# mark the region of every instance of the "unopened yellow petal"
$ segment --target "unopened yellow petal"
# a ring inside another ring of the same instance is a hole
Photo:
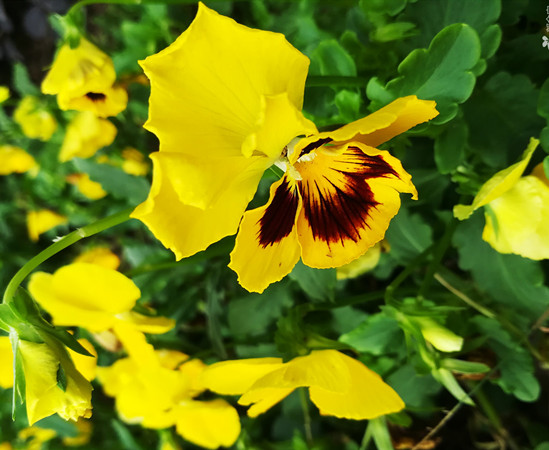
[[[319,408],[321,414],[357,420],[371,419],[383,415],[398,412],[404,408],[405,404],[394,390],[382,380],[380,376],[366,367],[362,363],[337,351],[340,363],[345,366],[350,377],[350,381],[345,392],[340,392],[329,390],[317,385],[311,386],[309,390],[312,402]],[[336,351],[331,350],[315,352],[318,353]]]
[[[0,145],[0,175],[8,175],[14,173],[24,173],[38,166],[34,158],[24,150],[19,147],[8,145]]]
[[[302,178],[298,183],[303,199],[303,207],[297,222],[303,262],[310,267],[321,268],[337,267],[346,264],[360,256],[376,243],[382,240],[391,220],[400,208],[400,192],[411,193],[416,199],[417,193],[411,181],[411,177],[402,167],[401,162],[385,151],[381,151],[358,143],[349,143],[342,154],[331,154],[321,148],[316,150],[316,155],[312,161],[298,162],[295,166]]]
[[[422,334],[425,340],[435,347],[437,350],[445,352],[455,352],[460,351],[463,345],[463,338],[457,335],[450,330],[444,327],[430,317],[412,317],[411,320],[419,325]]]
[[[337,278],[338,280],[355,278],[375,268],[380,260],[382,244],[379,242],[365,252],[363,255],[347,264],[337,268]]]
[[[302,105],[304,86],[309,62],[307,58],[288,43],[282,34],[251,29],[237,23],[232,19],[222,16],[200,3],[197,16],[187,30],[170,47],[140,62],[151,82],[150,113],[146,128],[156,134],[160,142],[160,151],[194,153],[198,150],[209,157],[242,155],[242,145],[247,137],[256,132],[256,127],[261,115],[263,97],[287,93],[288,99],[299,111]]]
[[[225,395],[235,395],[244,393],[259,379],[268,373],[282,367],[282,358],[253,358],[247,359],[218,362],[207,367],[202,374],[202,382],[206,388],[218,393]]]
[[[32,241],[38,241],[40,235],[60,225],[67,223],[68,219],[64,216],[50,210],[44,209],[37,211],[30,211],[27,215],[27,225],[29,237]]]
[[[209,401],[187,401],[178,406],[175,411],[176,418],[176,430],[184,439],[202,447],[211,449],[215,449],[220,446],[229,447],[235,443],[240,433],[240,423],[237,411],[225,401],[220,399]]]
[[[298,240],[297,230],[295,223],[301,208],[301,201],[295,182],[287,176],[270,186],[270,201],[262,207],[246,212],[242,220],[229,266],[238,274],[238,281],[248,291],[261,293],[270,284],[280,280],[291,271],[299,259],[301,251]]]
[[[539,144],[539,140],[531,138],[528,146],[524,153],[521,160],[505,169],[498,172],[483,185],[475,197],[471,205],[456,205],[454,208],[454,216],[460,220],[466,220],[476,209],[489,203],[503,194],[514,186],[522,175],[528,164],[533,153]]]
[[[486,214],[486,225],[483,232],[483,239],[489,243],[496,250],[501,253],[514,253],[531,259],[538,260],[549,258],[549,186],[536,176],[527,176],[519,179],[511,188],[488,204]]]
[[[85,251],[75,258],[73,262],[79,262],[95,264],[102,266],[109,269],[116,270],[120,265],[120,258],[107,247],[95,247]]]
[[[116,137],[117,131],[115,126],[107,120],[99,118],[90,111],[79,113],[72,119],[67,128],[66,134],[59,154],[59,159],[62,163],[75,157],[88,158],[92,156],[100,149],[112,143]]]

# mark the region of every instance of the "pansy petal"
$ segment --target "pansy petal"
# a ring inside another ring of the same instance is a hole
[[[234,395],[241,394],[248,390],[256,381],[268,373],[279,368],[283,365],[281,358],[252,358],[250,359],[236,360],[219,362],[208,366],[203,372],[201,377],[203,385],[210,390],[225,395]]]
[[[66,224],[68,221],[67,217],[50,210],[43,209],[38,211],[29,211],[27,215],[27,226],[29,237],[34,242],[38,241],[40,235],[60,225]]]
[[[77,96],[72,92],[61,92],[57,98],[60,109],[65,110],[90,111],[99,117],[104,117],[115,116],[127,108],[128,95],[125,89],[119,86],[106,86],[101,89],[97,88],[93,91],[85,92],[83,95]]]
[[[293,162],[297,159],[297,155],[307,146],[319,142],[330,143],[336,146],[350,141],[359,142],[375,148],[381,144],[419,124],[427,121],[437,116],[436,103],[433,101],[421,100],[414,96],[407,96],[395,100],[388,105],[363,118],[342,127],[334,131],[325,132],[303,139],[296,147],[296,155]]]
[[[93,356],[83,355],[72,350],[68,348],[68,351],[74,363],[76,368],[82,375],[86,380],[91,381],[95,378],[96,374],[97,360],[97,352],[91,342],[86,339],[82,338],[77,341]]]
[[[218,198],[209,197],[212,201],[208,208],[200,208],[182,203],[173,183],[177,184],[181,192],[183,187],[180,173],[176,180],[170,179],[164,172],[163,159],[153,157],[153,181],[148,199],[134,210],[131,216],[144,222],[165,247],[171,249],[178,260],[205,249],[211,244],[226,236],[234,234],[237,230],[242,215],[247,205],[254,193],[251,188],[255,182],[252,178],[257,176],[257,183],[261,175],[259,170],[244,174],[235,175],[235,180],[231,179],[232,184],[220,192]],[[207,193],[208,187],[201,182],[199,192]],[[222,185],[215,181],[216,189],[221,189]],[[209,176],[205,179],[211,179],[214,184],[214,178]],[[195,196],[196,201],[200,203],[199,196]],[[221,177],[220,172],[215,172],[216,176]],[[223,180],[228,180],[224,175]],[[250,158],[250,164],[254,163]]]
[[[239,417],[237,412],[232,406],[222,399],[217,399],[210,401],[188,401],[175,408],[174,414],[176,417],[176,431],[185,439],[195,444],[206,448],[215,449],[220,446],[229,447],[233,445],[238,437],[241,429]]]
[[[549,258],[549,243],[548,239],[549,233],[549,187],[541,180],[534,176],[527,176],[519,179],[516,184],[502,195],[495,199],[486,206],[486,224],[482,236],[497,252],[518,254],[527,258],[538,260]]]
[[[239,399],[238,403],[245,406],[252,405],[247,412],[248,416],[253,418],[263,413],[287,397],[296,388],[285,388],[270,387],[266,388],[261,388],[248,391]]]
[[[318,386],[311,386],[309,389],[311,400],[319,409],[321,413],[338,417],[358,420],[371,419],[383,415],[398,412],[404,408],[405,404],[394,390],[382,380],[380,376],[366,367],[360,362],[341,353],[338,352],[341,363],[345,365],[350,375],[349,389],[345,392],[334,392]]]
[[[12,388],[13,384],[13,359],[12,346],[10,340],[8,336],[0,336],[0,387],[4,389]]]
[[[131,323],[136,329],[144,333],[155,334],[162,334],[169,331],[175,327],[175,320],[165,317],[158,316],[156,317],[146,316],[133,311],[117,314],[117,318],[123,321]]]
[[[298,183],[303,199],[303,207],[297,222],[303,262],[310,267],[321,268],[337,267],[346,264],[362,255],[365,251],[383,238],[391,220],[396,214],[400,206],[399,192],[411,193],[415,199],[417,194],[410,175],[404,171],[400,162],[386,151],[382,151],[357,143],[350,143],[342,154],[335,155],[324,153],[321,147],[312,161],[298,162],[295,166],[303,178]]]
[[[528,146],[522,156],[521,160],[505,169],[498,172],[483,185],[475,197],[471,205],[456,205],[453,210],[454,216],[460,220],[465,220],[477,209],[482,206],[486,205],[503,194],[514,186],[522,175],[539,143],[539,140],[531,138]]]
[[[295,181],[286,176],[271,185],[269,202],[264,206],[245,213],[236,239],[235,247],[231,254],[230,268],[238,274],[238,281],[248,291],[261,293],[270,284],[280,280],[290,272],[300,258],[300,249],[295,222],[301,208],[301,202]]]
[[[247,136],[254,133],[261,114],[261,97],[286,93],[291,103],[300,111],[302,105],[304,86],[309,60],[287,42],[282,34],[251,29],[217,13],[200,3],[197,15],[188,29],[169,47],[140,63],[151,82],[150,115],[145,127],[156,134],[160,141],[160,151],[195,153],[199,148],[203,155],[214,156],[219,155],[234,156],[243,154],[241,148]]]
[[[23,149],[19,147],[8,145],[0,145],[0,175],[8,175],[14,173],[24,173],[38,166],[33,157]]]

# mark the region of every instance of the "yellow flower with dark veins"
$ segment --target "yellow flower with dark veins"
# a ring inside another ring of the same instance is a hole
[[[298,387],[308,387],[311,400],[319,409],[321,414],[356,420],[371,419],[402,410],[406,406],[398,394],[375,373],[358,361],[335,350],[314,351],[308,355],[295,358],[284,364],[280,358],[258,358],[219,362],[207,367],[202,376],[202,381],[207,388],[215,392],[226,395],[242,395],[238,403],[244,405],[252,405],[247,412],[251,418],[263,413],[286,397]]]
[[[300,258],[310,267],[321,268],[337,267],[353,260],[382,239],[390,221],[400,207],[399,191],[417,195],[410,178],[396,158],[376,147],[397,135],[438,115],[434,102],[419,100],[414,96],[401,98],[372,114],[332,132],[319,133],[314,124],[303,116],[301,110],[309,59],[291,46],[281,34],[250,29],[218,14],[200,3],[197,16],[191,25],[171,46],[140,63],[151,82],[149,117],[145,127],[157,135],[160,142],[159,152],[153,154],[153,183],[148,199],[135,210],[132,216],[143,221],[161,242],[173,251],[178,259],[192,255],[240,228],[229,266],[237,272],[241,285],[250,291],[262,292],[269,284],[281,279],[289,273]],[[246,212],[264,171],[276,163],[286,174],[271,187],[270,198],[265,206]]]
[[[14,121],[20,125],[23,132],[27,137],[44,141],[48,141],[57,128],[57,122],[53,116],[48,110],[41,106],[38,98],[33,96],[25,96],[21,101],[15,110],[13,116]]]
[[[65,110],[92,111],[95,115],[102,117],[115,116],[126,108],[128,98],[125,89],[114,85],[116,75],[111,58],[87,40],[81,36],[78,46],[72,50],[66,42],[60,49],[51,68],[42,83],[42,93],[56,95],[60,109]]]
[[[497,173],[484,184],[475,197],[472,205],[455,205],[454,210],[454,215],[461,220],[468,218],[474,210],[484,206],[486,223],[482,236],[497,252],[517,254],[530,259],[539,260],[549,258],[549,181],[545,175],[542,164],[537,165],[530,175],[522,176],[539,142],[532,138],[520,161]]]

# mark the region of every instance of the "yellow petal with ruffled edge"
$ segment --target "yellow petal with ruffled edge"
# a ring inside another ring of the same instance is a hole
[[[68,221],[67,217],[50,210],[45,209],[43,210],[27,212],[27,226],[29,237],[34,242],[38,241],[40,235],[60,225],[66,224]]]
[[[33,157],[23,149],[19,147],[8,145],[2,145],[0,148],[0,175],[8,175],[14,173],[24,173],[38,166]]]
[[[10,340],[8,336],[0,336],[0,387],[4,389],[12,388],[13,384],[13,357],[12,348]]]
[[[271,185],[269,202],[262,207],[249,211],[244,214],[231,256],[229,267],[238,274],[238,282],[248,291],[261,293],[270,284],[280,280],[291,271],[300,258],[301,249],[298,240],[297,230],[295,223],[301,208],[301,201],[295,182],[287,176]]]
[[[391,220],[400,208],[400,192],[410,193],[417,199],[417,192],[411,181],[411,177],[402,167],[400,161],[386,152],[358,143],[348,143],[341,154],[331,154],[324,151],[322,147],[316,150],[316,155],[312,161],[299,162],[294,166],[303,179],[297,182],[303,199],[303,207],[297,222],[297,226],[304,264],[317,268],[337,267],[346,264],[362,255],[368,249],[383,238]]]
[[[213,202],[205,209],[182,203],[178,194],[183,195],[185,184],[185,172],[177,173],[173,179],[166,175],[166,170],[172,174],[178,158],[163,157],[164,153],[153,154],[153,181],[148,199],[134,210],[131,216],[144,222],[165,247],[171,249],[178,260],[202,250],[224,237],[235,233],[248,202],[252,199],[261,176],[269,159],[260,157],[244,158],[221,158],[219,165],[212,158],[212,164],[220,170],[212,173],[207,170],[207,160],[196,161],[201,165],[196,167],[196,171],[191,170],[191,159],[184,159],[177,167],[189,169],[189,178],[197,181],[198,192],[206,194],[209,190],[203,180],[211,180],[213,191],[220,193],[217,198],[209,197]],[[200,206],[206,206],[191,191],[188,198],[193,197]],[[241,173],[231,173],[232,168],[241,168]],[[227,164],[222,172],[223,160]],[[204,179],[200,180],[200,174],[204,174]],[[200,173],[200,166],[205,171]],[[178,189],[174,188],[174,182]],[[230,161],[233,165],[229,166]]]
[[[55,323],[60,325],[79,326],[95,331],[100,331],[110,328],[116,320],[115,315],[131,310],[140,296],[140,291],[132,281],[117,271],[108,269],[98,265],[85,263],[74,263],[58,269],[53,275],[40,272],[33,274],[29,283],[29,290],[33,296],[52,316]]]
[[[348,373],[349,380],[346,384],[342,383],[340,391],[329,390],[319,385],[311,385],[309,389],[311,400],[319,409],[322,415],[332,415],[337,417],[358,420],[372,419],[380,416],[397,412],[404,408],[405,404],[395,391],[381,379],[379,375],[369,369],[360,362],[341,353],[333,350],[312,352],[322,359],[330,352],[333,358],[338,360],[336,364]]]
[[[235,443],[240,433],[241,428],[238,414],[236,410],[224,400],[220,399],[209,401],[188,401],[184,402],[175,409],[174,414],[176,417],[176,431],[185,439],[197,445],[214,450],[220,446],[229,447]]]
[[[21,359],[25,377],[27,414],[30,425],[45,417],[56,413],[66,420],[76,420],[80,417],[91,417],[91,396],[92,386],[75,369],[65,365],[63,367],[67,381],[66,389],[62,390],[58,383],[59,360],[53,351],[45,344],[34,343],[20,340],[18,346],[18,351]]]
[[[88,158],[94,155],[100,149],[111,144],[114,140],[117,133],[117,129],[112,123],[107,120],[96,117],[92,112],[87,111],[76,114],[67,127],[67,131],[59,154],[59,162],[65,162],[75,157]]]
[[[257,132],[257,125],[262,113],[262,97],[287,93],[288,99],[297,110],[301,110],[305,80],[309,63],[309,59],[290,45],[282,34],[251,29],[220,15],[200,2],[197,16],[187,30],[170,46],[140,63],[151,82],[151,91],[149,117],[145,127],[158,136],[160,143],[160,151],[179,152],[193,154],[199,151],[205,158],[242,155],[242,145],[248,136]],[[260,152],[265,153],[262,148],[256,148]]]
[[[296,145],[296,151],[291,160],[292,163],[296,162],[301,152],[306,146],[318,141],[326,141],[337,147],[350,141],[362,143],[372,147],[376,147],[381,144],[419,124],[430,120],[439,114],[434,101],[421,100],[414,96],[407,96],[395,100],[388,105],[363,118],[342,127],[334,131],[325,132],[305,138]]]
[[[482,236],[497,252],[518,254],[527,258],[538,260],[549,258],[549,187],[536,176],[526,176],[518,180],[513,187],[497,198],[491,201],[486,207],[486,224]]]
[[[20,125],[23,132],[27,137],[39,139],[45,141],[49,140],[57,128],[57,122],[51,113],[40,105],[39,99],[33,96],[25,96],[18,105],[13,114],[14,121]]]
[[[460,220],[465,220],[477,209],[482,206],[486,205],[503,194],[514,186],[522,175],[528,164],[533,153],[539,144],[539,139],[531,138],[528,146],[522,156],[521,160],[505,169],[498,172],[485,183],[483,185],[475,197],[471,205],[458,205],[454,206],[454,216]]]
[[[224,395],[235,395],[242,394],[248,390],[259,379],[265,375],[281,367],[283,363],[281,358],[252,358],[248,359],[225,361],[216,363],[209,366],[203,372],[201,377],[203,385],[208,389]]]

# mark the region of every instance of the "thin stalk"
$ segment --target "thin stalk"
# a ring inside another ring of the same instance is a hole
[[[298,389],[302,408],[304,417],[304,427],[306,440],[309,447],[311,447],[313,443],[313,439],[312,432],[310,412],[309,406],[306,389],[302,387]]]
[[[84,238],[88,237],[127,221],[134,207],[127,209],[91,224],[87,225],[72,232],[58,240],[27,262],[13,277],[9,282],[3,297],[3,304],[12,299],[17,289],[27,276],[33,271],[42,263],[64,249]]]

